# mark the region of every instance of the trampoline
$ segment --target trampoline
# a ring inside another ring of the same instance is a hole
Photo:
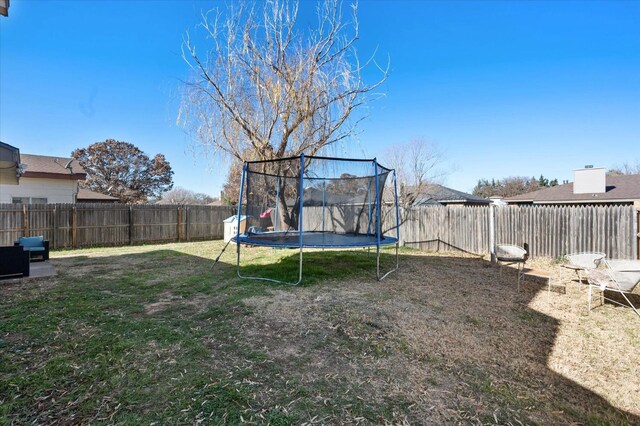
[[[249,245],[256,245],[274,247],[296,248],[301,246],[311,248],[329,248],[352,247],[369,247],[378,245],[377,235],[367,234],[344,234],[329,232],[317,232],[307,231],[302,233],[302,242],[300,242],[299,234],[293,234],[285,232],[272,232],[250,233],[240,235],[240,242]],[[397,238],[384,236],[379,243],[381,245],[392,245],[397,242]]]
[[[232,240],[237,246],[237,273],[239,277],[284,283],[278,280],[264,277],[242,276],[241,271],[241,245],[299,249],[299,269],[297,282],[287,284],[298,285],[302,280],[303,248],[339,248],[376,247],[376,277],[381,280],[398,269],[399,217],[396,176],[395,171],[379,164],[376,159],[350,159],[301,155],[277,160],[244,162],[238,205],[238,215],[247,215],[245,227],[239,227],[236,235]],[[395,245],[395,267],[386,273],[380,272],[380,247]],[[386,182],[389,175],[393,176],[393,188],[386,188]]]

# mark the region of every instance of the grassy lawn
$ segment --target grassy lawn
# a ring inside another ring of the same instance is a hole
[[[408,250],[401,252],[401,270],[381,283],[374,279],[375,256],[365,251],[312,251],[304,254],[304,283],[297,287],[237,279],[235,272],[235,253],[231,245],[214,270],[211,263],[224,245],[220,241],[135,247],[90,249],[52,253],[59,276],[18,282],[0,282],[0,424],[140,423],[271,424],[407,423],[452,424],[640,424],[640,321],[630,310],[606,305],[586,314],[586,294],[568,272],[550,260],[535,260],[535,266],[553,271],[555,282],[569,282],[566,291],[548,293],[541,283],[529,282],[516,292],[515,272],[501,275],[484,260],[461,254],[432,254]],[[245,272],[295,281],[298,259],[296,250],[243,249]],[[387,268],[393,259],[389,251],[383,259]]]

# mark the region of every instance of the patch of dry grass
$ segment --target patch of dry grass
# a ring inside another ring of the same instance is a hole
[[[571,271],[548,259],[531,260],[531,266],[551,272],[557,285],[549,295],[544,282],[531,278],[517,291],[515,270],[508,270],[502,275],[484,259],[452,253],[402,252],[400,271],[378,283],[366,272],[348,270],[351,262],[365,267],[372,257],[364,251],[349,259],[339,252],[308,252],[304,260],[312,282],[296,288],[236,279],[232,253],[227,252],[214,272],[210,266],[223,244],[215,242],[66,252],[53,258],[61,275],[30,288],[18,284],[0,288],[4,313],[0,313],[0,401],[4,403],[4,420],[61,423],[96,420],[119,423],[151,422],[301,424],[416,424],[631,424],[640,422],[640,320],[628,309],[605,305],[587,314],[586,296]],[[247,249],[247,262],[295,269],[298,255],[286,250]],[[334,264],[336,269],[324,271],[318,277],[334,274],[341,279],[313,279],[314,272]],[[21,319],[30,306],[39,312],[39,318]],[[34,399],[42,405],[29,415]]]
[[[461,421],[499,423],[535,422],[549,424],[598,421],[625,422],[624,410],[635,420],[640,413],[639,379],[633,367],[639,365],[638,319],[629,311],[607,305],[586,315],[586,292],[578,290],[578,282],[571,282],[573,273],[548,260],[531,261],[535,267],[552,271],[556,284],[567,283],[567,294],[547,293],[544,283],[531,279],[516,292],[516,271],[505,271],[503,276],[486,262],[470,256],[413,253],[405,256],[399,273],[380,283],[360,280],[334,282],[293,291],[275,291],[270,295],[247,300],[259,317],[245,332],[274,359],[281,363],[293,363],[304,353],[310,358],[306,372],[292,367],[293,374],[310,385],[318,378],[336,371],[351,383],[366,378],[361,385],[362,395],[379,400],[399,398],[408,402],[402,413],[410,419],[428,419],[436,423]]]

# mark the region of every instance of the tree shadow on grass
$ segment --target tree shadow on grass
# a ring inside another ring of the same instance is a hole
[[[399,270],[380,283],[375,280],[375,252],[318,250],[303,253],[303,286],[294,287],[236,278],[235,252],[232,248],[213,269],[214,253],[165,250],[98,256],[72,256],[52,259],[61,274],[40,295],[36,286],[18,283],[0,287],[4,312],[0,316],[3,349],[12,353],[4,364],[0,400],[13,402],[1,414],[10,420],[40,422],[91,419],[101,411],[116,422],[155,420],[194,421],[201,415],[232,422],[267,414],[293,425],[320,415],[330,422],[349,422],[362,417],[373,423],[406,419],[412,422],[536,422],[550,424],[578,422],[588,424],[640,423],[640,418],[616,407],[592,391],[548,367],[561,324],[558,320],[529,306],[544,288],[530,282],[517,292],[515,273],[502,275],[480,258],[428,255],[402,250]],[[289,280],[297,278],[298,252],[249,249],[243,264],[242,274]],[[36,364],[48,365],[60,356],[67,361],[35,378]],[[48,336],[67,333],[73,345],[63,351]],[[54,396],[34,407],[27,396],[39,390]],[[94,393],[103,388],[75,412],[67,408],[82,395]],[[383,252],[381,269],[387,270],[395,264],[395,253]],[[64,382],[64,389],[37,388],[37,383]],[[22,356],[26,346],[50,350]],[[120,411],[105,398],[114,398],[127,409]],[[322,394],[332,402],[318,405],[315,394]],[[150,390],[139,390],[136,382],[153,384]],[[133,367],[115,362],[119,358],[136,362]],[[248,300],[267,300],[271,308]],[[272,409],[288,405],[287,413]],[[108,377],[122,378],[109,385]],[[206,392],[209,382],[218,383]]]

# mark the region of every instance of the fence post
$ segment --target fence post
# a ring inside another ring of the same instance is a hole
[[[182,231],[182,211],[181,207],[178,207],[177,214],[177,240],[178,242],[181,241]]]
[[[186,229],[186,241],[190,241],[190,208],[191,207],[187,206],[185,208],[185,213],[186,219],[185,217]]]
[[[29,209],[27,204],[23,204],[22,227],[22,231],[23,235],[21,236],[27,237],[29,233]]]
[[[488,240],[489,246],[489,251],[492,265],[496,263],[496,258],[494,249],[495,245],[495,210],[496,206],[492,204],[489,207],[489,236]]]
[[[640,200],[638,200],[634,202],[634,206],[636,210],[636,219],[635,228],[634,230],[636,234],[636,255],[637,259],[640,259]]]
[[[72,206],[72,225],[71,223],[72,230],[72,246],[73,248],[77,248],[77,210],[76,206]]]
[[[129,204],[128,217],[129,227],[128,229],[129,245],[133,245],[133,229],[134,225],[133,216],[133,206]]]
[[[57,218],[56,211],[57,213],[57,207],[58,206],[54,205],[52,211],[52,229],[51,248],[53,249],[57,248],[57,231],[58,227]]]

